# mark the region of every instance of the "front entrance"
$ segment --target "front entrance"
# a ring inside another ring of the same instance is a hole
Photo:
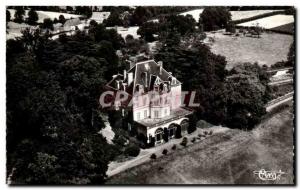
[[[155,133],[155,144],[161,144],[163,141],[163,130],[160,128],[156,130]]]
[[[175,124],[171,124],[168,128],[169,139],[171,139],[175,137],[176,131],[176,125]]]

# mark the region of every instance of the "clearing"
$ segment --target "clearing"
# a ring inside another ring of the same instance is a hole
[[[214,134],[206,139],[180,150],[175,151],[169,150],[171,153],[165,156],[127,170],[108,179],[107,184],[293,184],[294,177],[293,170],[293,117],[294,119],[292,105],[269,118],[265,119],[257,128],[249,132],[238,130],[228,130],[221,133]],[[273,181],[261,181],[254,172],[262,169],[269,171],[281,171],[285,172],[280,179]]]
[[[224,35],[224,29],[214,33],[210,32],[207,33],[207,37],[215,40],[210,45],[212,52],[225,56],[227,61],[227,69],[230,69],[236,65],[243,62],[248,62],[252,63],[256,62],[260,65],[265,65],[270,66],[275,63],[281,61],[286,61],[287,59],[288,52],[293,40],[293,36],[291,35],[281,34],[269,32],[270,33],[262,33],[261,38],[256,38],[244,36],[241,33],[240,36],[228,35]]]

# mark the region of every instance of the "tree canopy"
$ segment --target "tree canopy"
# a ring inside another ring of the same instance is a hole
[[[199,24],[201,22],[203,25],[205,31],[209,31],[216,30],[224,28],[226,28],[229,23],[230,20],[231,22],[231,14],[227,8],[225,7],[206,7],[200,15],[201,20],[199,20]]]
[[[33,25],[35,25],[36,24],[38,20],[38,16],[37,12],[33,9],[32,9],[28,12],[28,16],[27,20],[28,24]]]
[[[98,99],[102,91],[102,87],[111,77],[111,72],[115,72],[118,68],[118,59],[115,54],[114,45],[120,44],[120,38],[113,36],[112,31],[104,29],[100,33],[96,32],[88,34],[79,31],[73,36],[61,35],[58,40],[51,40],[46,36],[42,36],[38,30],[34,31],[25,30],[21,38],[7,41],[7,158],[7,170],[9,174],[14,170],[11,180],[13,184],[102,184],[106,178],[106,173],[108,162],[113,159],[116,147],[107,143],[104,137],[97,132],[104,127],[100,114]]]
[[[24,8],[22,6],[18,6],[14,9],[16,10],[14,16],[14,21],[18,23],[20,23],[24,22],[24,18],[25,12]]]

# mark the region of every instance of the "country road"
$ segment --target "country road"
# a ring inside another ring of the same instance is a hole
[[[160,158],[129,169],[110,178],[107,182],[109,184],[292,184],[294,179],[293,172],[293,115],[292,106],[291,106],[265,120],[253,131],[229,130],[214,135],[204,140]],[[279,179],[274,181],[262,181],[252,172],[261,170],[262,169],[276,171],[281,170],[286,173]]]
[[[268,83],[269,86],[275,86],[287,84],[292,84],[293,83],[293,79],[291,78],[289,79],[281,80]]]

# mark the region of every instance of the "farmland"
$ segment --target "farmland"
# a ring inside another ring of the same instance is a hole
[[[230,11],[231,15],[232,15],[232,19],[233,21],[238,20],[249,18],[261,15],[268,13],[276,12],[279,10],[253,10],[249,11]],[[203,9],[196,9],[194,10],[185,12],[180,14],[184,16],[189,14],[193,16],[193,18],[197,21],[199,20],[199,16],[203,11]]]
[[[294,22],[294,16],[290,15],[273,15],[275,16],[271,16],[263,18],[262,18],[247,22],[239,24],[238,25],[238,26],[242,26],[247,27],[256,26],[257,24],[261,27],[266,29],[270,29],[276,27],[278,27],[284,25],[289,24]]]
[[[260,66],[265,64],[269,66],[283,60],[287,60],[287,55],[291,44],[293,40],[293,36],[289,35],[274,33],[266,33],[266,32],[261,35],[261,38],[245,37],[241,35],[237,37],[235,36],[224,35],[222,31],[214,33],[207,33],[207,36],[213,38],[214,42],[210,45],[211,49],[214,53],[222,55],[226,57],[227,63],[227,69],[230,69],[236,65],[242,62],[250,62],[252,63],[257,62]]]
[[[108,184],[292,184],[294,179],[293,172],[293,120],[292,107],[289,107],[263,121],[257,128],[250,132],[235,130],[228,130],[223,133],[216,134],[207,139],[186,148],[167,155],[162,158],[143,164],[116,175],[107,181]],[[277,181],[261,181],[253,172],[261,169],[270,170],[281,170],[286,173]]]

